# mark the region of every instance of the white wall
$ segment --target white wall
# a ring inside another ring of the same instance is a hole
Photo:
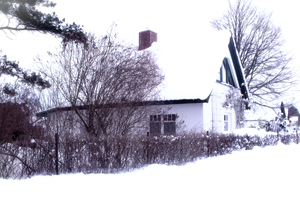
[[[203,114],[202,116],[203,110],[203,103],[191,103],[189,104],[182,104],[172,105],[171,110],[168,112],[177,114],[179,116],[178,121],[184,121],[186,127],[184,127],[188,130],[196,129],[201,131],[203,127]]]
[[[231,132],[236,126],[235,110],[231,106],[227,107],[223,105],[226,100],[226,95],[228,95],[230,91],[233,87],[227,84],[216,82],[208,103],[195,103],[181,104],[167,105],[157,106],[163,111],[167,111],[168,114],[177,114],[179,117],[176,122],[184,121],[186,131],[195,130],[198,132],[205,132],[207,131],[217,133],[224,133],[224,115],[228,115],[229,119],[228,128],[229,128],[228,132]],[[152,114],[158,114],[157,112]]]
[[[203,110],[203,103],[184,103],[186,104],[181,104],[165,105],[155,106],[158,108],[154,110],[161,110],[162,113],[174,114],[178,115],[178,118],[176,119],[176,123],[183,122],[184,122],[184,130],[188,130],[186,131],[193,130],[202,131],[203,127],[203,114],[202,116]],[[155,114],[162,114],[160,113],[152,113]]]
[[[195,130],[198,132],[205,132],[207,131],[217,133],[224,133],[224,115],[228,115],[229,119],[228,128],[228,132],[231,132],[236,126],[236,122],[235,113],[234,109],[230,106],[227,107],[223,105],[226,100],[226,95],[228,95],[230,91],[233,87],[227,84],[216,82],[215,86],[212,92],[208,103],[199,103],[179,104],[159,106],[160,109],[165,110],[170,114],[177,114],[179,117],[176,122],[184,121],[186,130]]]
[[[168,105],[163,108],[165,109],[170,108],[169,113],[180,115],[179,116],[178,120],[184,120],[187,130],[195,130],[198,132],[204,132],[208,131],[211,132],[220,133],[224,132],[224,115],[228,115],[229,119],[228,128],[229,128],[228,132],[231,132],[236,126],[236,120],[235,113],[234,109],[230,106],[227,107],[223,105],[226,100],[226,95],[228,95],[230,91],[233,87],[227,84],[216,82],[216,83],[212,92],[208,103],[196,103],[186,104]]]
[[[232,108],[230,104],[227,108],[224,104],[226,101],[226,95],[228,95],[230,91],[233,87],[227,84],[216,82],[215,87],[214,87],[210,98],[210,102],[212,111],[212,121],[213,127],[212,131],[215,132],[224,132],[224,115],[228,115],[229,117],[229,131],[227,132],[231,132],[236,126],[236,121],[235,112],[233,108]]]

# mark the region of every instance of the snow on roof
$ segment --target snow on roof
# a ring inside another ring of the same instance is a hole
[[[222,64],[224,57],[230,57],[228,47],[230,36],[229,31],[216,31],[211,29],[209,30],[206,29],[203,36],[190,33],[183,38],[178,38],[178,41],[174,41],[170,43],[166,44],[162,38],[161,40],[158,32],[159,42],[153,46],[159,49],[158,58],[158,62],[165,75],[164,86],[161,93],[163,99],[197,99],[195,98],[206,99],[210,94],[217,79],[218,71]],[[163,47],[165,45],[170,45],[174,46],[173,51],[165,51]],[[180,46],[180,49],[175,47]]]

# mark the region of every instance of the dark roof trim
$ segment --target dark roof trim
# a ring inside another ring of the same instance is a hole
[[[209,97],[208,98],[204,100],[198,99],[189,99],[173,100],[169,100],[153,101],[144,101],[145,105],[170,105],[181,104],[198,103],[208,103]]]
[[[208,98],[204,100],[198,99],[190,99],[172,100],[167,100],[149,101],[145,101],[137,103],[133,102],[133,103],[128,102],[124,102],[124,104],[132,105],[137,106],[145,106],[164,105],[171,105],[182,104],[201,103],[208,103],[208,102],[210,95]],[[35,115],[38,117],[47,117],[48,114],[56,112],[69,111],[74,110],[74,107],[70,106],[66,107],[60,107],[54,108],[44,111],[40,112]],[[88,109],[88,106],[76,106],[76,109],[80,110],[84,110]],[[112,104],[106,104],[105,106],[101,105],[99,105],[99,109],[101,106],[102,108],[105,107],[107,108],[115,106]]]
[[[239,84],[239,86],[241,89],[241,93],[242,93],[244,98],[247,99],[249,98],[249,94],[247,86],[245,79],[244,74],[242,70],[243,70],[243,68],[240,62],[236,49],[235,44],[232,36],[230,39],[230,41],[228,46],[231,56],[232,60],[236,73]]]

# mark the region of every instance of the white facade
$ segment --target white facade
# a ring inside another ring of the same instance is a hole
[[[215,86],[212,92],[210,102],[207,106],[208,106],[207,110],[208,110],[210,106],[211,112],[211,122],[210,120],[211,127],[211,131],[214,132],[220,133],[225,132],[230,132],[234,129],[236,128],[236,121],[235,112],[234,108],[231,107],[231,105],[226,105],[227,95],[230,95],[230,90],[235,90],[237,89],[232,87],[232,86],[217,82],[216,82]]]
[[[176,123],[180,123],[184,122],[184,132],[191,133],[197,132],[198,133],[210,131],[209,132],[219,133],[230,132],[236,128],[236,118],[234,108],[225,105],[226,100],[226,96],[230,94],[230,90],[239,90],[227,84],[216,82],[213,90],[207,103],[187,103],[168,105],[160,105],[158,110],[164,111],[169,114],[176,114],[178,118],[176,119]],[[163,134],[163,131],[160,132]]]

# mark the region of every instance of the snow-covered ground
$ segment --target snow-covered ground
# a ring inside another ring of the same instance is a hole
[[[235,152],[229,155],[210,158],[201,160],[181,166],[151,165],[142,169],[127,173],[113,174],[76,174],[53,176],[38,176],[24,180],[6,180],[0,179],[0,199],[28,199],[33,200],[60,199],[67,200],[83,199],[87,200],[100,199],[121,199],[140,200],[149,199],[153,200],[162,199],[183,199],[187,200],[196,199],[203,199],[207,200],[212,199],[240,199],[249,199],[253,200],[262,199],[266,200],[269,199],[300,199],[300,175],[299,171],[300,167],[300,145],[293,144],[289,145],[280,144],[276,146],[262,148],[256,147],[250,151],[243,151]]]
[[[266,132],[265,129],[251,128],[243,128],[241,129],[235,129],[233,130],[233,134],[238,135],[242,135],[240,136],[246,135],[253,136],[258,135],[256,136],[264,137],[268,135],[277,135],[277,133],[273,132]],[[292,133],[291,131],[290,133]]]

